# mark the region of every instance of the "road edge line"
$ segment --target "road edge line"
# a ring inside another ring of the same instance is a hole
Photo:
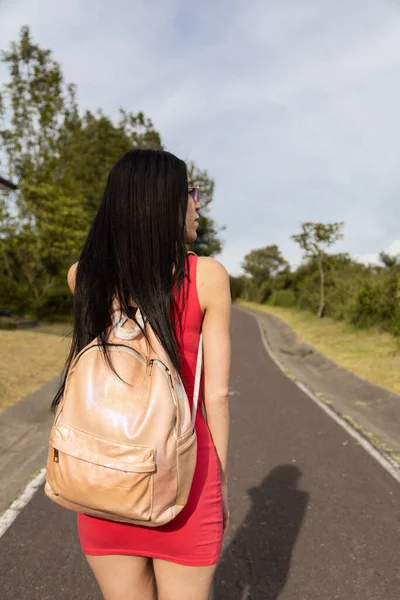
[[[291,374],[290,380],[309,397],[329,416],[357,441],[364,450],[371,456],[400,484],[400,470],[397,464],[395,465],[384,455],[365,437],[361,434],[348,423],[339,411],[326,404],[316,396],[314,392],[306,386],[303,382],[299,381]],[[257,316],[247,311],[244,311],[255,319],[259,328],[263,344],[269,356],[287,378],[288,370],[279,360],[275,355],[267,339],[261,323]]]
[[[44,466],[37,475],[30,481],[29,481],[24,490],[0,516],[0,538],[5,534],[8,529],[16,519],[21,512],[29,502],[40,487],[45,482],[46,476],[46,469]]]

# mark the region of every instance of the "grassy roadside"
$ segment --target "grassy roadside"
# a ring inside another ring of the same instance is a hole
[[[359,330],[347,323],[335,321],[328,318],[321,320],[309,312],[241,301],[237,304],[270,313],[280,318],[293,328],[303,340],[307,342],[317,350],[343,367],[368,380],[395,392],[400,393],[400,351],[395,339],[389,334],[380,332],[376,330]]]
[[[31,392],[35,391],[44,383],[60,372],[67,357],[70,345],[70,337],[66,338],[73,326],[67,323],[60,323],[54,324],[44,323],[31,330],[0,331],[0,412],[8,406],[14,404]]]

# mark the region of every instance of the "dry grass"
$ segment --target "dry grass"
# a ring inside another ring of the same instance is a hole
[[[70,338],[62,337],[69,334],[72,326],[64,323],[50,324],[44,323],[32,330],[0,331],[0,411],[17,402],[29,393],[37,389],[44,383],[60,372],[67,357],[70,345]]]
[[[376,330],[359,330],[347,323],[325,318],[321,320],[309,312],[292,309],[262,305],[240,301],[242,305],[268,312],[279,317],[293,328],[301,338],[323,354],[347,369],[368,380],[395,392],[400,393],[400,353],[398,343],[394,337],[389,334],[380,332]]]

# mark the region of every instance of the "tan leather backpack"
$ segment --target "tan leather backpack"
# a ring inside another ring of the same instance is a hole
[[[105,362],[98,339],[94,339],[74,359],[69,370],[63,396],[58,408],[51,431],[48,454],[45,493],[54,502],[69,509],[102,518],[152,527],[163,525],[177,516],[187,502],[196,464],[197,442],[194,426],[198,400],[202,361],[202,336],[199,343],[192,416],[184,386],[171,361],[149,324],[137,313],[139,322],[146,330],[150,345],[137,325],[132,329],[123,328],[128,318],[118,311],[109,332],[108,341],[112,362],[121,379],[117,377]]]

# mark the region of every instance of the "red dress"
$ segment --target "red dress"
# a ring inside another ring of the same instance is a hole
[[[220,557],[223,534],[223,520],[221,482],[217,456],[208,426],[202,412],[203,392],[201,387],[195,425],[198,443],[196,468],[188,502],[176,518],[162,526],[154,528],[110,521],[78,513],[78,531],[83,552],[87,555],[99,555],[122,554],[154,557],[189,566],[204,566],[217,563]],[[198,256],[189,253],[188,258],[188,267],[190,283],[185,278],[185,283],[189,288],[182,314],[182,334],[177,336],[182,359],[183,379],[190,404],[192,403],[196,362],[202,318],[202,312],[197,294],[196,275]]]

